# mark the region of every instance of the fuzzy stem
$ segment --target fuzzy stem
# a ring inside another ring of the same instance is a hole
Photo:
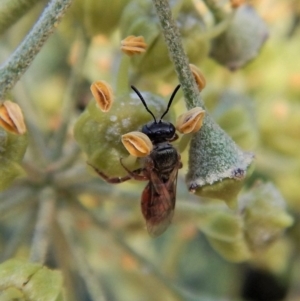
[[[116,90],[119,96],[120,95],[130,92],[129,91],[129,81],[128,83],[130,64],[130,57],[127,55],[123,53],[122,54],[120,60],[118,73],[115,86],[116,86]]]
[[[27,69],[47,39],[53,32],[64,14],[71,3],[72,0],[52,0],[43,12],[40,18],[29,33],[15,51],[1,67],[0,70],[0,99],[2,99],[7,91],[11,89],[24,73]]]
[[[170,9],[169,1],[165,0],[152,0],[156,9],[160,22],[164,36],[169,52],[170,57],[174,64],[174,66],[181,84],[187,108],[190,109],[194,107],[199,106],[204,107],[204,103],[199,93],[194,79],[191,71],[189,65],[188,59],[183,48],[179,32],[176,24],[172,17],[171,7]]]
[[[0,34],[1,34],[5,31],[18,20],[30,9],[37,3],[41,0],[2,0],[0,4]]]
[[[43,190],[39,196],[39,207],[37,221],[35,228],[31,249],[30,258],[31,261],[34,262],[44,263],[46,258],[50,237],[50,231],[55,211],[55,202],[56,198],[55,193],[51,188],[48,187]]]

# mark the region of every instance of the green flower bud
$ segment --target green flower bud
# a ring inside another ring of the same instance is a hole
[[[99,0],[76,0],[71,7],[71,12],[73,13],[73,17],[78,23],[78,20],[82,22],[88,34],[92,36],[99,34],[103,34],[108,35],[114,31],[118,25],[122,12],[124,8],[131,0],[111,0],[107,6],[107,1]]]
[[[137,73],[145,75],[155,75],[159,74],[160,78],[170,76],[174,72],[174,68],[169,58],[169,54],[163,37],[161,33],[160,26],[156,15],[154,11],[153,3],[148,0],[132,1],[125,9],[122,16],[121,21],[122,38],[132,35],[138,36],[142,35],[148,45],[148,49],[145,54],[132,57],[132,64]],[[178,25],[184,47],[191,63],[197,64],[208,54],[208,42],[201,37],[204,30],[204,23],[201,17],[192,6],[184,7],[182,5],[183,1],[176,1],[172,7],[173,13],[178,21]]]
[[[206,223],[200,228],[204,232],[213,248],[222,256],[229,261],[238,262],[244,261],[250,258],[251,254],[244,238],[243,226],[243,222],[240,217],[229,212],[216,212],[208,217]]]
[[[265,248],[260,252],[255,252],[251,262],[255,266],[271,272],[278,275],[282,274],[288,271],[289,274],[290,270],[290,266],[289,265],[291,256],[292,256],[294,246],[292,241],[288,237],[283,237],[273,242],[274,243],[267,248]]]
[[[109,113],[103,112],[98,108],[95,101],[91,101],[84,112],[80,116],[75,125],[74,131],[75,139],[86,154],[87,154],[89,163],[109,176],[122,176],[128,174],[120,164],[120,158],[126,158],[130,155],[123,145],[121,139],[123,135],[133,131],[141,130],[141,126],[152,120],[152,116],[148,113],[138,97],[134,93],[116,96]],[[142,94],[149,108],[155,116],[161,116],[167,106],[163,99],[148,92]],[[123,161],[124,165],[130,169],[136,169],[139,165],[139,161],[129,157],[128,161]]]
[[[221,181],[216,182],[211,185],[205,185],[201,187],[198,188],[195,192],[195,194],[200,196],[203,197],[215,199],[220,199],[224,200],[229,207],[232,208],[236,207],[237,203],[237,196],[244,184],[244,179],[241,180],[231,179],[228,178]]]
[[[270,267],[274,270],[275,260],[277,263],[277,267],[280,260],[275,256],[269,258],[270,260],[264,264],[267,254],[273,253],[268,247],[282,236],[284,230],[292,224],[293,220],[291,216],[285,211],[285,203],[281,196],[274,186],[269,183],[256,186],[251,190],[239,198],[239,213],[227,210],[213,212],[208,214],[199,224],[200,229],[206,236],[212,246],[221,256],[230,261],[238,262],[250,259],[261,266]],[[282,261],[280,266],[285,266],[286,261]],[[288,254],[288,250],[281,248]]]
[[[232,208],[236,206],[237,202],[237,196],[245,181],[246,177],[252,170],[251,163],[254,155],[248,152],[242,152],[229,136],[224,134],[223,130],[216,124],[212,121],[211,116],[207,114],[204,119],[204,124],[199,132],[198,132],[191,138],[189,153],[189,169],[186,177],[186,181],[189,191],[199,196],[213,198],[223,200]],[[226,145],[226,152],[224,150]]]
[[[245,229],[245,236],[249,244],[250,248],[254,250],[264,248],[281,236],[286,228],[292,225],[293,219],[286,211],[285,206],[285,202],[277,189],[270,183],[262,184],[256,186],[246,194],[241,197],[240,202],[244,217]]]
[[[258,53],[268,36],[268,30],[264,22],[251,6],[245,4],[237,8],[229,25],[226,31],[213,40],[210,55],[214,59],[231,70],[235,70],[242,67],[251,60],[256,57]]]
[[[208,239],[211,245],[222,257],[231,262],[243,262],[248,260],[251,256],[251,254],[247,245],[245,241],[242,237],[232,242],[225,241],[212,238],[209,237]]]
[[[43,300],[56,300],[62,292],[62,277],[60,272],[56,271],[52,271],[41,265],[34,263],[30,263],[15,259],[12,259],[5,262],[0,265],[0,297],[6,296],[11,298],[7,299],[0,298],[3,300],[26,300],[30,301]]]
[[[17,135],[6,131],[0,127],[0,191],[6,189],[12,182],[15,178],[24,174],[24,172],[20,164],[22,160],[26,150],[28,143],[28,137],[26,133],[22,135]]]

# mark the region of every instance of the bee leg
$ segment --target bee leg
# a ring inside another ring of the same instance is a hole
[[[122,158],[120,158],[120,163],[123,167],[128,173],[128,174],[131,178],[136,180],[145,181],[150,180],[148,179],[150,178],[145,175],[141,173],[143,173],[145,169],[144,168],[140,168],[133,171],[129,170],[124,164],[123,165]]]
[[[116,184],[124,182],[132,178],[129,174],[123,177],[110,177],[105,174],[94,166],[89,163],[86,164],[91,165],[89,166],[93,167],[93,168],[102,179],[109,183]]]

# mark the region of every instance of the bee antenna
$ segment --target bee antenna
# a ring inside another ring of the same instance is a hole
[[[150,110],[147,105],[143,97],[139,91],[135,87],[131,85],[131,87],[139,97],[147,111],[151,114],[155,122],[156,124],[157,122],[157,121],[154,115]]]
[[[160,120],[161,121],[162,119],[167,113],[168,112],[174,98],[176,94],[180,87],[180,85],[178,85],[173,92],[171,96],[166,110],[161,117]]]

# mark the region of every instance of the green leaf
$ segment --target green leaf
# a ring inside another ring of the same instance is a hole
[[[60,272],[51,270],[37,263],[31,263],[17,259],[12,259],[5,262],[0,265],[0,300],[9,300],[44,301],[57,301],[58,296],[61,300],[62,292],[62,276]]]

